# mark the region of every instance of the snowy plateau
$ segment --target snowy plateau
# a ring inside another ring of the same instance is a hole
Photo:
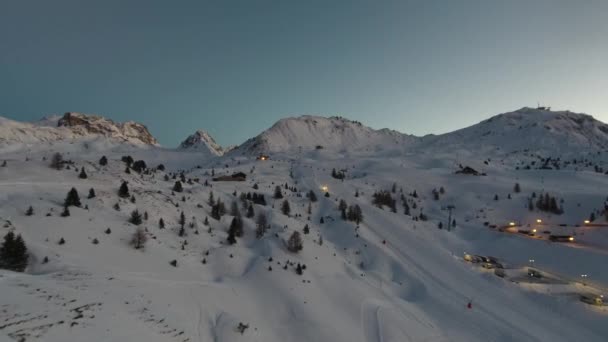
[[[197,131],[176,148],[162,147],[144,125],[134,122],[118,123],[100,116],[75,113],[47,117],[38,122],[20,122],[0,117],[0,240],[6,253],[7,235],[21,236],[27,248],[27,267],[19,273],[4,260],[0,272],[0,341],[34,341],[258,342],[560,341],[608,341],[608,243],[608,126],[586,114],[524,107],[450,133],[418,137],[387,129],[376,130],[342,117],[305,116],[282,119],[262,133],[233,148],[221,148],[205,130]]]

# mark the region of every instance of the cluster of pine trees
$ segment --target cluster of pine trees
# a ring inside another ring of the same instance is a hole
[[[377,207],[381,208],[386,205],[386,206],[390,207],[392,212],[396,212],[396,200],[392,197],[390,192],[385,190],[381,190],[383,191],[376,192],[374,193],[372,197],[373,197],[372,204],[376,205]]]
[[[342,180],[345,179],[346,176],[344,171],[336,171],[335,167],[334,169],[333,167],[331,175],[333,178]]]
[[[536,201],[536,206],[539,210],[547,212],[550,212],[559,215],[563,213],[563,209],[562,208],[558,206],[558,202],[556,198],[552,196],[551,196],[547,193],[543,194],[545,195],[541,194]]]
[[[20,272],[24,271],[28,264],[29,255],[27,251],[27,248],[21,235],[14,236],[16,235],[11,231],[4,236],[4,240],[0,248],[0,269],[5,269]]]

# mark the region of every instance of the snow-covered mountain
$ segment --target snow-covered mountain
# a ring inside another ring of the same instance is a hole
[[[210,152],[213,155],[220,156],[224,154],[224,149],[205,131],[201,130],[197,130],[195,133],[189,136],[180,144],[179,148],[181,149]]]
[[[130,121],[122,123],[118,123],[98,115],[90,115],[68,112],[61,117],[57,116],[46,117],[37,123],[20,122],[0,117],[0,147],[19,146],[30,146],[38,144],[60,143],[65,142],[69,143],[80,140],[103,139],[116,143],[125,143],[135,145],[144,145],[157,146],[158,142],[143,124]]]
[[[581,150],[605,150],[608,146],[608,125],[595,119],[591,115],[574,113],[569,111],[554,111],[525,107],[515,111],[497,115],[472,126],[441,135],[433,135],[425,136],[419,146],[421,148],[432,148],[441,150],[462,149],[474,150],[483,149],[499,149],[506,152],[526,149],[551,153],[561,154],[573,152],[577,153]]]
[[[281,119],[271,127],[255,137],[248,140],[236,149],[235,152],[249,154],[296,151],[308,151],[316,149],[326,149],[334,151],[358,151],[365,150],[372,151],[378,149],[401,149],[416,141],[417,138],[388,129],[375,130],[365,126],[358,122],[339,117],[325,117],[304,115],[304,116]]]
[[[456,341],[555,341],[606,341],[608,308],[582,303],[581,295],[597,299],[608,294],[608,270],[605,266],[608,249],[608,216],[604,215],[608,176],[598,169],[608,169],[605,153],[591,160],[561,168],[518,168],[493,158],[487,165],[478,157],[483,143],[511,147],[505,137],[525,139],[521,131],[534,132],[546,140],[558,132],[570,141],[570,151],[586,152],[588,140],[601,146],[603,126],[589,118],[539,111],[550,129],[508,123],[532,121],[537,110],[509,113],[444,136],[417,138],[388,130],[374,130],[347,119],[308,117],[285,119],[239,148],[243,154],[217,156],[208,152],[212,139],[201,131],[181,149],[147,148],[93,150],[73,149],[70,142],[89,136],[106,140],[116,134],[101,121],[79,117],[50,117],[28,125],[0,119],[0,137],[38,140],[27,149],[0,152],[0,244],[10,231],[24,238],[29,258],[23,273],[0,268],[0,341],[89,341],[180,342],[209,341],[226,342]],[[562,212],[548,211],[534,199],[544,194],[552,196]],[[497,264],[465,262],[474,255],[495,257],[506,269],[492,270]],[[457,163],[481,169],[487,177],[454,173]],[[276,151],[269,160],[257,160],[251,153]],[[65,164],[50,163],[55,152],[63,153]],[[476,135],[489,129],[488,140],[475,144]],[[301,147],[314,151],[304,158],[293,152]],[[552,242],[550,235],[573,237],[567,242]],[[127,155],[148,169],[129,167]],[[244,173],[242,182],[220,176]],[[453,147],[469,151],[467,155],[448,152]],[[47,149],[42,142],[66,141]],[[332,169],[340,170],[345,177],[332,176]],[[389,149],[400,153],[370,153]],[[128,139],[117,139],[117,144],[127,145]],[[219,210],[221,201],[229,211]],[[359,209],[361,222],[353,216]],[[301,249],[293,247],[299,238]]]

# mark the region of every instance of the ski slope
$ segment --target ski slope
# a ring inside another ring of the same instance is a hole
[[[242,147],[221,157],[194,150],[120,144],[112,140],[88,137],[75,141],[56,141],[51,145],[5,146],[0,161],[8,161],[0,170],[0,236],[11,230],[23,236],[30,252],[30,264],[24,274],[0,269],[0,341],[262,341],[266,342],[309,341],[606,341],[608,308],[591,306],[579,301],[580,293],[606,294],[608,279],[605,263],[608,251],[608,226],[600,213],[606,199],[607,175],[593,171],[591,164],[604,165],[604,153],[586,155],[593,163],[564,165],[561,169],[516,168],[537,158],[529,152],[516,153],[459,146],[461,154],[437,145],[422,147],[399,143],[400,148],[318,149],[311,145],[306,148],[281,151],[282,138],[270,144],[277,147],[268,160],[256,160],[257,152]],[[229,206],[235,199],[243,216],[246,211],[237,195],[253,191],[264,194],[268,205],[254,205],[255,214],[265,213],[271,226],[262,239],[255,238],[255,219],[244,218],[244,236],[229,246],[225,239],[232,218],[228,213],[219,220],[212,219],[208,199],[211,192]],[[576,243],[559,243],[491,228],[511,223],[575,235]],[[508,266],[513,277],[499,278],[491,271],[463,261],[464,253],[495,256]],[[563,200],[564,215],[550,214],[526,208],[530,195],[548,192]],[[150,238],[142,251],[128,245],[136,226],[127,221],[134,208],[150,216],[142,224]],[[151,169],[162,163],[167,169],[146,174],[125,173],[124,155],[144,160]],[[361,206],[364,218],[360,225],[340,219],[339,199]],[[372,196],[375,191],[390,190],[395,183],[396,212],[372,205]],[[78,190],[83,208],[70,207],[70,217],[60,217],[63,201],[72,186]],[[75,164],[61,171],[49,168],[49,159],[57,150]],[[303,234],[303,251],[290,253],[285,243],[294,230]],[[213,182],[212,176],[228,175],[239,171],[248,175],[245,182]],[[546,272],[547,282],[535,282],[525,277],[527,266]],[[277,184],[292,208],[289,217],[280,212],[282,199],[272,197]],[[174,175],[182,172],[193,184],[183,183],[184,193],[173,193]],[[127,181],[136,203],[117,197],[121,181]],[[472,166],[487,176],[455,174],[460,164]],[[447,230],[449,204],[454,206],[455,228]],[[599,213],[593,227],[581,224],[591,211]],[[186,216],[185,236],[178,236],[180,212]],[[331,178],[331,169],[345,170],[345,180]],[[309,189],[319,197],[307,214]],[[403,214],[401,191],[410,205],[411,215]],[[106,167],[97,163],[102,154],[110,160]],[[88,179],[77,178],[81,167],[85,167]],[[296,274],[296,264],[306,265],[302,275]],[[95,189],[96,198],[86,199],[90,187]],[[435,200],[432,189],[445,189]],[[31,217],[24,214],[30,205],[35,209]],[[513,192],[515,182],[521,185],[521,193]],[[414,219],[422,213],[429,217],[427,221]],[[167,223],[163,230],[158,225],[160,217]],[[242,323],[249,327],[241,333],[237,328]],[[328,188],[329,197],[323,196],[322,187]],[[348,143],[349,137],[332,137]],[[537,218],[546,224],[535,227]],[[306,224],[311,233],[302,233]]]

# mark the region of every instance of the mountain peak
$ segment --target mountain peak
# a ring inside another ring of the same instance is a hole
[[[224,154],[224,150],[214,139],[208,132],[199,129],[194,133],[186,138],[180,145],[179,148],[183,149],[196,150],[207,150],[216,156],[220,156]]]
[[[4,145],[25,146],[43,143],[70,142],[81,139],[101,138],[120,143],[127,143],[135,145],[158,145],[157,141],[144,125],[132,121],[117,123],[101,116],[69,112],[61,116],[48,116],[35,123],[22,122],[6,119],[0,120],[0,143]]]
[[[351,150],[375,150],[381,147],[387,148],[404,146],[414,138],[388,129],[376,130],[366,126],[359,122],[339,116],[326,117],[309,115],[302,116],[280,119],[271,127],[257,136],[245,142],[237,150],[243,153],[265,153],[295,151],[309,151],[321,148],[332,150],[337,152]]]

